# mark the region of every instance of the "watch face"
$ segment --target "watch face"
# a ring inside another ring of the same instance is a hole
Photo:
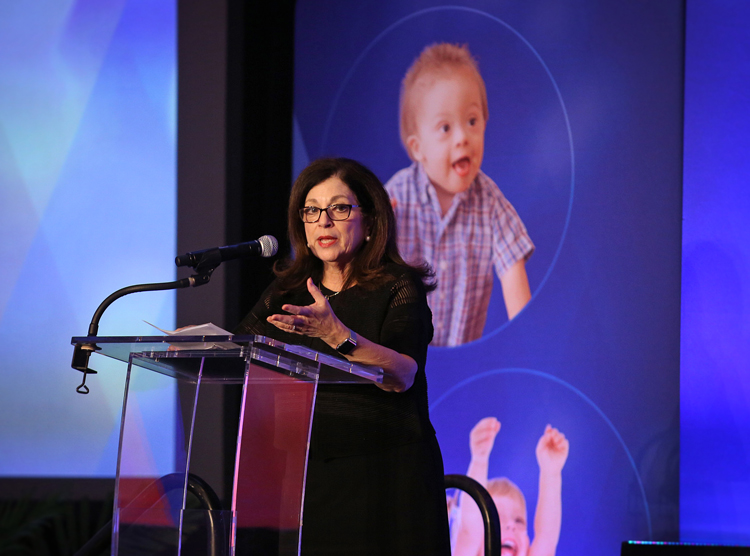
[[[356,341],[351,337],[349,337],[336,347],[336,350],[340,353],[344,355],[348,355],[356,346]]]

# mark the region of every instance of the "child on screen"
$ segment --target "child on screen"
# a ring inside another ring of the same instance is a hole
[[[470,436],[471,460],[467,474],[487,488],[497,508],[501,524],[502,556],[554,556],[560,535],[562,510],[561,491],[562,484],[561,473],[569,452],[569,443],[562,433],[548,425],[537,444],[536,455],[539,467],[539,491],[534,523],[535,539],[530,543],[527,527],[527,514],[525,498],[520,489],[507,478],[495,478],[488,481],[488,462],[495,438],[500,429],[500,422],[492,416],[481,420],[472,430]],[[453,551],[454,556],[482,556],[484,552],[484,531],[482,519],[476,504],[467,495],[462,495],[458,515],[456,519],[458,530]]]
[[[508,316],[511,320],[528,302],[531,295],[524,264],[534,250],[534,246],[520,218],[494,182],[480,170],[484,152],[484,136],[488,113],[485,85],[475,61],[466,47],[448,44],[436,44],[426,48],[408,70],[402,84],[400,103],[400,130],[402,142],[414,164],[396,173],[386,184],[397,217],[399,250],[408,262],[428,262],[436,272],[437,288],[428,298],[434,317],[435,332],[432,345],[455,346],[481,338],[485,323],[493,281],[493,266],[500,280]]]

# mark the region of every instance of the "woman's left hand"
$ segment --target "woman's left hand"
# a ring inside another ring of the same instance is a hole
[[[311,305],[299,306],[287,304],[282,306],[282,310],[291,314],[287,315],[272,315],[268,317],[267,321],[281,330],[287,332],[319,338],[332,347],[337,346],[349,336],[349,330],[336,316],[332,310],[328,301],[313,282],[312,278],[308,278],[307,287],[314,300]]]

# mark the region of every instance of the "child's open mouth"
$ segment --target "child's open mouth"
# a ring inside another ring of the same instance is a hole
[[[469,157],[463,157],[453,163],[453,167],[456,172],[460,177],[464,177],[468,175],[470,171],[471,167],[471,163]]]
[[[502,543],[501,548],[501,556],[515,556],[517,550],[516,543],[512,540],[507,540]]]

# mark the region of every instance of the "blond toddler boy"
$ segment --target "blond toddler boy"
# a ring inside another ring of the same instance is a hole
[[[561,491],[562,487],[561,473],[569,454],[569,444],[565,436],[548,424],[536,447],[536,456],[539,467],[539,492],[534,521],[535,539],[530,543],[527,527],[527,512],[525,498],[521,490],[511,481],[505,477],[488,480],[488,462],[500,425],[495,417],[488,417],[479,421],[472,430],[470,436],[471,461],[466,474],[486,487],[492,497],[498,511],[501,525],[501,556],[554,556],[560,535],[562,511]],[[454,556],[480,556],[484,554],[483,522],[476,504],[468,496],[462,496],[456,521],[458,529],[453,550]]]
[[[484,151],[484,136],[488,113],[485,85],[475,61],[466,47],[442,43],[427,47],[408,70],[402,84],[400,103],[400,130],[402,142],[413,162],[411,166],[396,173],[385,186],[391,198],[397,218],[399,250],[406,260],[415,264],[426,260],[436,271],[437,288],[428,298],[432,310],[435,329],[432,346],[457,346],[480,338],[485,324],[491,291],[493,265],[501,283],[508,319],[517,315],[531,297],[525,265],[534,250],[534,246],[520,218],[494,182],[481,171]]]

